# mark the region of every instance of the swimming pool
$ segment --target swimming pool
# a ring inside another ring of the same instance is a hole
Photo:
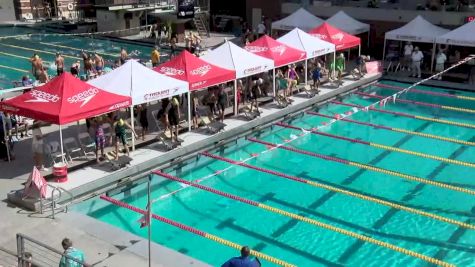
[[[315,225],[316,221],[347,231],[369,237],[457,266],[475,266],[475,228],[470,224],[475,214],[475,135],[472,112],[475,94],[471,93],[423,86],[417,86],[418,91],[403,95],[402,99],[466,109],[461,111],[396,102],[365,112],[358,112],[344,121],[339,121],[314,133],[292,128],[296,127],[310,130],[327,122],[337,114],[351,110],[352,105],[367,105],[376,101],[373,97],[388,95],[406,84],[380,80],[389,87],[370,86],[360,90],[370,96],[354,94],[328,104],[313,112],[308,112],[275,126],[252,134],[246,139],[241,139],[163,172],[198,184],[207,188],[194,188],[156,175],[152,180],[153,213],[233,242],[246,245],[265,254],[298,266],[423,266],[428,264],[418,258]],[[239,252],[224,245],[154,220],[152,237],[154,241],[216,266]],[[76,205],[74,210],[146,238],[147,232],[136,222],[142,215],[96,198]],[[142,184],[111,196],[142,209],[147,205],[146,185]],[[227,194],[244,198],[245,202],[238,202]],[[275,266],[270,262],[263,261],[263,266]],[[208,187],[218,191],[208,192]],[[239,165],[234,161],[246,161]]]
[[[14,38],[1,39],[0,46],[0,88],[10,88],[14,87],[12,81],[20,81],[22,76],[28,74],[32,79],[31,70],[31,65],[28,60],[34,53],[38,54],[49,68],[49,74],[56,75],[56,68],[54,64],[56,52],[61,52],[65,59],[65,70],[69,71],[70,67],[76,60],[80,59],[82,64],[81,50],[83,49],[89,53],[97,52],[104,57],[107,66],[113,65],[114,61],[118,59],[120,48],[124,47],[129,53],[133,52],[133,57],[143,59],[148,61],[151,50],[150,45],[140,45],[103,38],[82,37],[78,36],[50,35],[55,33],[33,28],[12,26],[0,27],[0,36],[10,36],[26,34],[35,34],[30,36],[22,36]]]

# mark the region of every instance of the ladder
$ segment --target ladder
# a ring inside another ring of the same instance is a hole
[[[62,187],[58,187],[47,184],[47,186],[52,188],[51,197],[47,199],[40,198],[40,213],[43,214],[50,209],[51,213],[52,219],[54,219],[57,212],[68,212],[68,208],[74,201],[74,197],[72,193]],[[67,201],[61,204],[59,202],[64,200],[62,196],[63,194],[67,194]]]
[[[195,26],[200,37],[204,38],[206,37],[210,37],[209,30],[207,22],[206,13],[200,13],[195,13],[195,15],[193,19],[193,22]]]

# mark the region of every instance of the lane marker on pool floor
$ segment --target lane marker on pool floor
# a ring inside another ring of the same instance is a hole
[[[381,113],[385,113],[394,115],[399,116],[428,121],[446,124],[458,126],[463,127],[471,128],[475,129],[475,125],[473,124],[458,122],[451,121],[447,120],[432,118],[423,116],[415,115],[405,113],[386,110],[374,108],[375,107],[370,107],[369,110],[376,111]],[[346,106],[353,107],[364,108],[364,106],[355,104],[341,102],[339,101],[330,101],[330,103]]]
[[[3,68],[13,70],[24,73],[28,73],[29,71],[27,70],[16,68],[8,66],[2,65],[0,65],[0,68]]]
[[[56,52],[52,52],[36,49],[19,46],[2,43],[0,43],[0,45],[7,47],[9,47],[19,49],[36,52],[37,53],[42,53],[56,55]],[[63,57],[67,58],[78,59],[76,60],[81,60],[81,58],[73,56],[65,55],[63,55]]]
[[[444,93],[428,91],[424,90],[412,89],[408,92],[412,92],[414,93],[430,95],[437,96],[452,98],[467,100],[475,101],[475,97],[464,96],[448,94],[449,93]],[[398,91],[402,91],[407,88],[398,86],[385,84],[380,83],[376,83],[372,85],[381,88],[383,88]]]
[[[253,138],[248,138],[247,140],[257,143],[261,143],[267,147],[274,147],[286,150],[300,154],[306,155],[330,161],[341,163],[347,165],[354,166],[359,168],[381,173],[388,175],[396,176],[404,179],[418,182],[435,186],[443,188],[468,194],[475,195],[475,191],[456,186],[441,182],[438,182],[414,176],[373,166],[335,157],[325,155],[303,150],[276,144]]]
[[[392,202],[375,197],[373,197],[343,189],[329,185],[312,181],[271,170],[259,167],[242,162],[226,158],[206,152],[202,152],[201,155],[232,164],[251,169],[261,172],[284,178],[313,186],[319,188],[357,198],[376,203],[415,214],[423,216],[443,222],[459,226],[465,228],[475,230],[475,225],[473,225],[452,219],[427,212]]]
[[[456,111],[460,112],[475,113],[475,109],[462,108],[458,107],[436,104],[425,102],[416,101],[403,99],[398,99],[398,98],[394,100],[397,102],[410,104],[427,107],[443,109],[448,110]],[[361,92],[355,92],[352,94],[354,94],[369,98],[383,99],[387,97],[374,94],[370,94]]]
[[[152,218],[162,222],[173,226],[186,231],[200,236],[235,249],[239,251],[241,250],[242,246],[238,244],[219,237],[191,227],[164,217],[152,214]],[[144,215],[148,214],[146,210],[143,210],[124,202],[115,199],[101,194],[100,198],[117,206],[128,209],[135,212]],[[284,261],[251,249],[251,255],[278,265],[288,267],[297,266]]]
[[[463,145],[471,146],[475,146],[475,142],[465,141],[457,139],[451,138],[435,135],[425,133],[417,132],[399,128],[389,127],[381,125],[365,122],[350,119],[344,118],[340,120],[347,122],[353,123],[361,125],[368,126],[380,129],[388,130],[407,134],[419,136],[428,138],[451,142]],[[332,116],[319,113],[312,111],[307,111],[306,113],[310,115],[318,116],[326,118],[334,119],[334,117]]]
[[[454,266],[454,265],[401,247],[361,234],[357,233],[312,219],[293,213],[254,201],[224,192],[205,186],[188,181],[159,171],[154,171],[154,173],[168,179],[183,183],[208,192],[225,197],[230,199],[275,213],[284,216],[335,232],[370,243],[404,254],[423,260],[429,263],[444,266]]]
[[[291,129],[303,131],[310,131],[312,134],[319,135],[341,140],[347,141],[353,143],[357,143],[390,151],[426,158],[436,160],[447,163],[459,165],[467,167],[475,168],[475,164],[473,163],[456,160],[446,158],[419,152],[394,147],[376,143],[344,137],[324,132],[319,131],[312,129],[304,129],[280,122],[274,124],[275,125]]]

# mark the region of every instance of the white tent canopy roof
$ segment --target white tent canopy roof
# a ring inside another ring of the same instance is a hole
[[[385,39],[405,41],[422,42],[429,43],[433,43],[437,37],[441,36],[449,32],[449,30],[432,24],[419,15],[411,21],[405,25],[397,29],[385,33]]]
[[[278,41],[295,48],[301,50],[305,51],[307,55],[307,59],[309,59],[330,53],[335,52],[335,45],[331,43],[322,40],[318,38],[314,37],[307,33],[297,28],[286,34],[278,39],[276,40]]]
[[[322,24],[325,21],[315,16],[303,8],[299,8],[298,10],[286,17],[280,20],[276,21],[272,23],[272,29],[281,30],[291,30],[295,28],[299,28],[305,31],[309,31],[314,28]]]
[[[329,24],[343,31],[353,35],[360,34],[365,32],[369,32],[370,28],[370,25],[359,21],[350,16],[343,11],[339,11],[331,17],[326,20]]]
[[[146,67],[134,60],[128,60],[125,64],[116,69],[106,74],[92,80],[88,81],[89,84],[113,93],[131,96],[133,105],[137,105],[161,99],[188,92],[189,85],[187,82],[175,79],[159,73]]]
[[[264,72],[268,71],[274,68],[274,61],[254,54],[249,52],[244,49],[239,47],[231,42],[227,41],[227,42],[209,52],[205,55],[200,58],[210,63],[214,64],[223,68],[231,69],[236,71],[236,77],[241,78]]]
[[[435,39],[437,43],[460,46],[468,46],[475,47],[475,21],[472,21],[461,26]]]

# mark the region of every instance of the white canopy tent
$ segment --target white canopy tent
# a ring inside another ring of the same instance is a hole
[[[333,53],[335,59],[335,53],[336,49],[334,44],[324,41],[318,38],[314,37],[307,33],[297,28],[286,34],[278,39],[276,40],[278,41],[295,48],[306,52],[305,69],[305,82],[307,82],[307,60],[313,58],[327,54]]]
[[[146,67],[134,60],[128,60],[127,62],[118,68],[106,74],[92,80],[88,81],[89,84],[107,91],[123,95],[131,96],[132,100],[132,106],[138,105],[189,92],[189,85],[187,82],[175,79],[159,73]],[[134,130],[133,110],[131,107],[131,125]],[[135,147],[135,139],[133,136],[132,141],[132,146]]]
[[[405,25],[397,29],[387,32],[386,31],[383,49],[383,61],[385,58],[386,40],[391,40],[406,41],[428,43],[432,43],[434,44],[432,56],[432,61],[435,53],[435,44],[436,38],[445,34],[449,32],[449,30],[438,26],[434,25],[423,18],[423,17],[419,15],[415,18],[409,22]]]
[[[223,68],[234,70],[236,71],[236,79],[250,76],[275,69],[273,60],[259,56],[247,51],[231,42],[227,41],[225,43],[209,52],[200,58],[208,62]],[[235,113],[237,116],[237,80],[235,80]]]
[[[272,23],[272,29],[279,30],[285,30],[289,31],[295,28],[299,28],[305,31],[309,31],[314,28],[322,24],[324,20],[317,17],[312,14],[303,8],[299,8],[298,10],[286,17],[280,20],[276,21]]]
[[[443,44],[461,46],[466,46],[475,47],[475,21],[472,21],[461,26],[455,29],[436,38],[436,43]]]
[[[335,14],[326,20],[329,24],[350,34],[355,35],[367,32],[369,32],[370,28],[370,24],[363,23],[353,18],[343,11],[340,11]]]

